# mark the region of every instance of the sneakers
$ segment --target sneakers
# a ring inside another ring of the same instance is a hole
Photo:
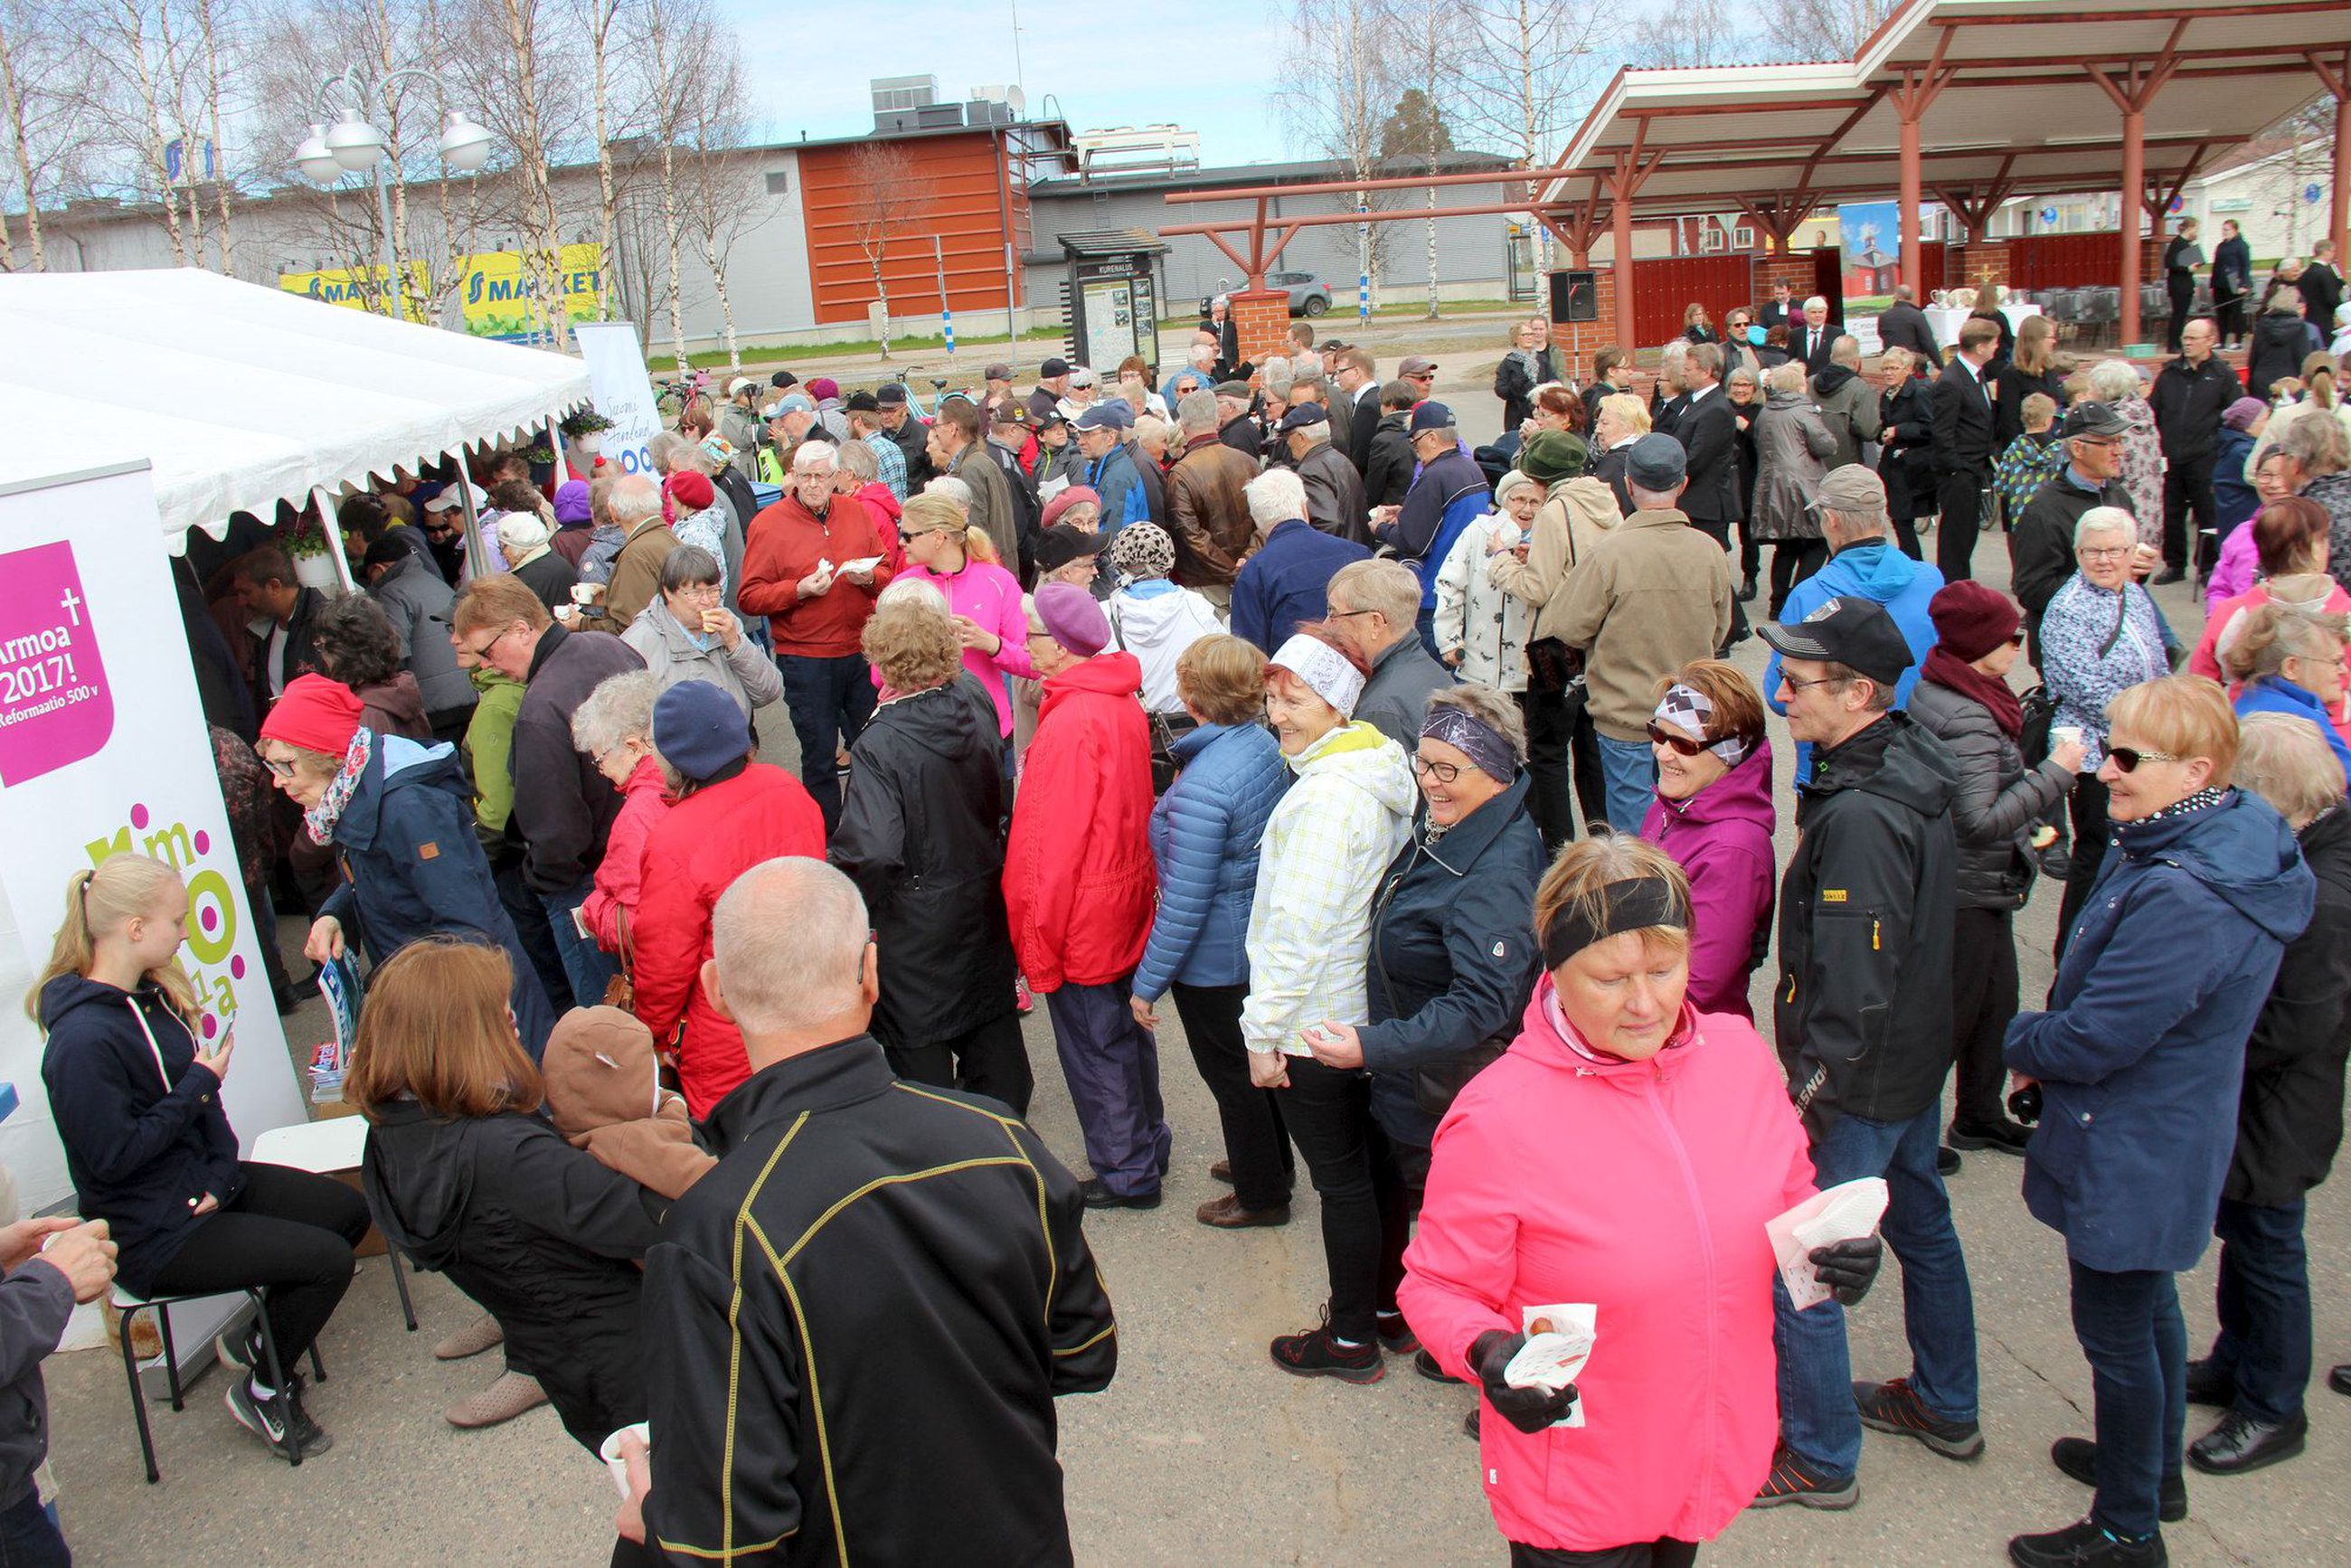
[[[1854,1382],[1853,1390],[1860,1418],[1864,1426],[1885,1432],[1915,1437],[1933,1451],[1951,1459],[1970,1460],[1980,1457],[1985,1447],[1980,1425],[1975,1420],[1959,1421],[1940,1416],[1927,1407],[1905,1378],[1897,1378],[1885,1383]]]
[[[241,1324],[234,1324],[220,1334],[216,1345],[216,1361],[235,1377],[242,1378],[250,1375],[262,1363],[257,1324],[248,1319]]]
[[[447,1361],[465,1359],[502,1343],[504,1339],[503,1329],[494,1315],[483,1313],[472,1322],[446,1335],[434,1346],[433,1354],[437,1360]]]
[[[1377,1337],[1383,1349],[1389,1354],[1400,1355],[1415,1355],[1421,1352],[1420,1342],[1400,1312],[1380,1312],[1374,1315]]]
[[[1772,1466],[1764,1484],[1749,1507],[1761,1509],[1793,1503],[1818,1510],[1841,1511],[1854,1507],[1860,1498],[1857,1476],[1837,1479],[1814,1468],[1782,1443],[1775,1450]]]
[[[1371,1384],[1383,1378],[1385,1370],[1380,1344],[1376,1340],[1351,1347],[1338,1343],[1326,1322],[1297,1334],[1278,1337],[1270,1343],[1270,1353],[1274,1363],[1287,1372],[1301,1376],[1332,1376],[1351,1384]]]
[[[331,1449],[332,1438],[308,1415],[301,1379],[296,1377],[290,1401],[291,1416],[290,1430],[305,1459]]]
[[[1196,1218],[1203,1225],[1221,1228],[1236,1228],[1284,1226],[1290,1221],[1290,1209],[1288,1204],[1255,1210],[1243,1207],[1236,1195],[1228,1194],[1201,1203],[1196,1212]]]
[[[2095,1488],[2096,1484],[2095,1467],[2096,1446],[2094,1440],[2065,1437],[2055,1441],[2051,1449],[2052,1462],[2060,1471],[2078,1483]],[[2158,1521],[2164,1523],[2179,1522],[2188,1518],[2189,1503],[2183,1475],[2168,1475],[2160,1479],[2158,1494]]]
[[[2123,1542],[2087,1518],[2056,1531],[2016,1536],[2008,1542],[2009,1559],[2020,1568],[2166,1568],[2168,1558],[2159,1532],[2138,1542]]]
[[[303,1449],[296,1432],[295,1401],[287,1391],[281,1390],[265,1398],[255,1391],[250,1376],[233,1376],[225,1396],[225,1404],[238,1424],[262,1439],[273,1452],[290,1463],[297,1462]]]
[[[1988,1149],[2020,1156],[2024,1155],[2032,1130],[2002,1117],[1997,1124],[1985,1126],[1954,1122],[1949,1128],[1946,1142],[1954,1149],[1967,1151]]]
[[[449,1407],[444,1414],[449,1424],[461,1429],[477,1429],[507,1422],[549,1401],[536,1379],[509,1370],[486,1388]]]

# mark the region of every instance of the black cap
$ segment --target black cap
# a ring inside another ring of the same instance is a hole
[[[413,547],[388,530],[367,547],[362,562],[364,567],[392,564],[406,559],[414,553]]]
[[[1037,537],[1034,548],[1035,566],[1040,573],[1057,570],[1081,559],[1099,554],[1105,542],[1101,535],[1083,531],[1064,523],[1041,531]]]
[[[1310,402],[1290,405],[1278,425],[1279,433],[1285,434],[1311,425],[1324,425],[1328,423],[1328,412],[1322,403]]]
[[[2103,402],[2085,401],[2073,405],[2067,412],[2062,428],[2062,435],[2066,438],[2086,435],[2119,438],[2128,431],[2127,422],[2113,406]]]
[[[903,384],[892,383],[879,388],[874,394],[877,407],[904,406],[907,401],[906,392]]]
[[[858,391],[848,395],[843,407],[849,412],[874,412],[878,410],[879,402],[876,394],[868,391]]]
[[[774,372],[770,379],[770,384],[773,389],[783,390],[799,384],[799,378],[791,371],[786,370]]]
[[[1855,594],[1828,599],[1796,624],[1771,623],[1759,629],[1762,639],[1785,658],[1844,664],[1882,686],[1891,688],[1915,661],[1897,624],[1880,603]]]
[[[1051,357],[1042,361],[1040,372],[1040,379],[1050,380],[1071,374],[1071,367],[1065,361],[1058,357]]]

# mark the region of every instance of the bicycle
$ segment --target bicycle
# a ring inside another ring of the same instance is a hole
[[[695,399],[707,395],[712,380],[706,372],[695,368],[675,377],[657,382],[656,410],[665,424],[674,427],[677,419]]]

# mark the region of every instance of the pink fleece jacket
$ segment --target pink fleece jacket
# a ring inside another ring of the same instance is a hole
[[[963,664],[987,690],[996,707],[1002,735],[1012,734],[1013,719],[1004,678],[1007,674],[1031,678],[1035,672],[1028,653],[1028,625],[1018,580],[1005,568],[973,559],[953,576],[938,574],[908,558],[897,579],[928,581],[944,594],[953,613],[968,618],[1002,639],[1001,648],[992,656],[977,649],[966,649]],[[879,687],[879,671],[872,677]]]
[[[1764,1221],[1814,1192],[1805,1139],[1775,1056],[1744,1019],[1684,1010],[1676,1042],[1646,1062],[1604,1058],[1565,1037],[1548,974],[1539,981],[1512,1048],[1465,1087],[1439,1126],[1418,1232],[1406,1253],[1399,1301],[1410,1324],[1448,1374],[1477,1383],[1465,1357],[1485,1331],[1520,1332],[1523,1305],[1595,1303],[1595,1347],[1578,1381],[1587,1425],[1526,1435],[1489,1412],[1481,1424],[1481,1475],[1498,1528],[1508,1540],[1547,1550],[1599,1551],[1667,1536],[1703,1542],[1738,1518],[1766,1477],[1777,1434],[1771,1255]]]

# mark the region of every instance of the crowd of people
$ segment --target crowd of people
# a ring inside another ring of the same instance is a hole
[[[2022,1156],[2027,1207],[2066,1239],[2074,1322],[2095,1388],[2095,1439],[2059,1439],[2052,1462],[2095,1490],[2082,1521],[2008,1543],[2018,1564],[2159,1564],[2187,1465],[2228,1476],[2298,1454],[2313,1352],[2302,1215],[2341,1137],[2351,865],[2346,819],[2351,473],[2329,368],[2268,402],[2216,358],[2222,324],[2194,318],[2150,390],[2127,361],[2069,367],[2043,329],[1969,319],[1948,364],[1893,311],[1880,359],[1786,298],[1691,320],[1648,386],[1614,349],[1573,382],[1540,319],[1516,324],[1494,381],[1503,437],[1473,449],[1423,356],[1394,367],[1308,329],[1255,364],[1212,314],[1174,376],[1045,361],[1025,394],[1008,365],[923,419],[899,387],[739,379],[654,444],[655,475],[530,473],[525,457],[348,497],[334,519],[364,591],[327,596],[249,529],[182,574],[182,598],[254,908],[308,920],[301,954],[368,971],[345,1096],[369,1119],[364,1193],[241,1159],[218,1097],[235,1037],[202,1038],[177,961],[187,893],[168,864],[121,853],[77,876],[30,1010],[89,1237],[57,1268],[74,1291],[87,1254],[148,1294],[266,1285],[266,1319],[223,1340],[234,1420],[289,1459],[325,1449],[298,1365],[342,1295],[368,1222],[481,1308],[435,1354],[503,1354],[499,1375],[448,1418],[487,1426],[543,1404],[632,1478],[613,1561],[937,1559],[932,1474],[987,1469],[955,1526],[958,1561],[1067,1560],[1051,1399],[1112,1381],[1117,1334],[1082,1217],[1159,1207],[1173,1151],[1157,1042],[1172,1014],[1217,1115],[1212,1228],[1287,1225],[1302,1166],[1315,1195],[1328,1290],[1265,1349],[1280,1372],[1369,1384],[1396,1357],[1472,1390],[1488,1497],[1518,1563],[1683,1565],[1748,1506],[1853,1507],[1866,1426],[1964,1461],[1982,1452],[1973,1287],[1943,1179],[1968,1150]],[[1807,1250],[1827,1300],[1799,1306],[1764,1229],[1785,1208],[1868,1176],[1888,1189],[1880,1226]],[[1074,1179],[1025,1123],[1038,1089],[1020,1021],[1041,996],[1089,1174]],[[1855,1382],[1844,1321],[1891,1253],[1901,1275],[1908,1368]],[[2042,876],[2062,883],[2055,986],[2025,1009],[2014,920]],[[2222,1239],[2219,1343],[2188,1361],[2173,1278]],[[2148,590],[2195,569],[2225,586],[2193,654]],[[1593,1313],[1588,1364],[1546,1383],[1515,1364],[1570,1310]],[[1771,712],[1794,742],[1796,849],[1781,856]],[[2006,527],[2015,597],[1973,580],[1979,533]],[[798,739],[798,775],[758,759],[777,716]],[[1760,685],[1727,657],[1751,632],[1771,650]],[[1769,963],[1769,1044],[1750,999]],[[2189,1443],[2188,1402],[2224,1410]]]

